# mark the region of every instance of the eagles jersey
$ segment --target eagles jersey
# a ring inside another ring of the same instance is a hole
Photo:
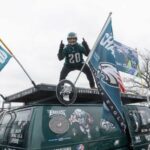
[[[83,64],[84,60],[83,59],[83,54],[87,55],[86,52],[85,48],[81,45],[77,43],[74,45],[68,45],[70,44],[66,45],[67,46],[63,49],[62,54],[64,58],[65,56],[65,65],[72,66],[77,66]]]
[[[59,60],[61,61],[62,60],[65,58],[65,63],[61,71],[59,80],[61,81],[61,80],[65,79],[69,72],[75,70],[81,70],[81,69],[83,65],[84,60],[83,59],[83,53],[85,56],[89,56],[88,55],[90,51],[90,50],[85,40],[83,40],[82,45],[81,45],[77,43],[73,45],[71,45],[69,44],[64,47],[64,43],[63,45],[62,40],[59,48],[58,56],[57,54]],[[90,86],[91,88],[95,87],[95,85],[93,77],[91,72],[90,69],[86,63],[85,66],[82,71],[83,72],[85,73],[89,81]]]

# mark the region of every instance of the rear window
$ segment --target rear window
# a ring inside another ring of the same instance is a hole
[[[31,114],[31,109],[26,109],[28,110],[19,111],[15,112],[15,114],[16,116],[11,128],[10,132],[8,136],[8,145],[18,147],[25,147],[26,143],[26,140],[25,139],[27,135],[27,130],[30,122]]]

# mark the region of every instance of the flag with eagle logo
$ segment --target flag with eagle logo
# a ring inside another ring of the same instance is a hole
[[[91,69],[94,75],[97,85],[99,92],[103,97],[105,105],[106,105],[116,120],[122,131],[125,132],[126,126],[123,115],[122,107],[121,96],[119,87],[121,86],[122,87],[123,86],[119,84],[122,84],[120,76],[118,71],[116,68],[116,64],[114,54],[114,47],[113,34],[112,27],[111,16],[109,16],[99,36],[98,37],[96,42],[89,56],[88,62]]]

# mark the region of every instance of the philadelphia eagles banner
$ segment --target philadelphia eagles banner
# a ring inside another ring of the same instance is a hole
[[[126,126],[123,115],[121,97],[119,88],[119,84],[118,80],[120,80],[119,72],[118,72],[116,68],[116,64],[114,56],[114,47],[113,34],[111,20],[111,14],[110,14],[99,36],[98,37],[96,42],[89,56],[88,62],[91,69],[94,75],[97,85],[99,92],[103,97],[104,102],[111,112],[118,123],[118,124],[123,132],[125,132]]]
[[[0,71],[3,69],[8,62],[10,60],[11,56],[1,45],[0,48]]]

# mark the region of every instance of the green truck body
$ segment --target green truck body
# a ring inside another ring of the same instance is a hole
[[[14,95],[6,98],[7,102],[12,102],[21,100],[27,104],[25,106],[3,112],[0,117],[0,150],[127,150],[131,149],[140,150],[150,150],[150,110],[147,106],[131,105],[124,105],[123,107],[124,115],[128,128],[127,134],[122,133],[116,121],[112,115],[109,111],[103,109],[103,105],[96,101],[91,99],[91,104],[89,100],[83,102],[83,99],[89,98],[85,95],[92,94],[87,92],[80,93],[82,97],[78,97],[76,103],[68,106],[64,106],[58,103],[58,101],[55,96],[54,98],[51,94],[53,90],[49,88],[49,97],[47,96],[48,90],[44,93],[45,89],[36,91],[30,89],[30,90]],[[34,99],[34,102],[30,103],[33,99]],[[94,93],[93,95],[93,99],[95,98]],[[41,97],[44,97],[41,102]]]

